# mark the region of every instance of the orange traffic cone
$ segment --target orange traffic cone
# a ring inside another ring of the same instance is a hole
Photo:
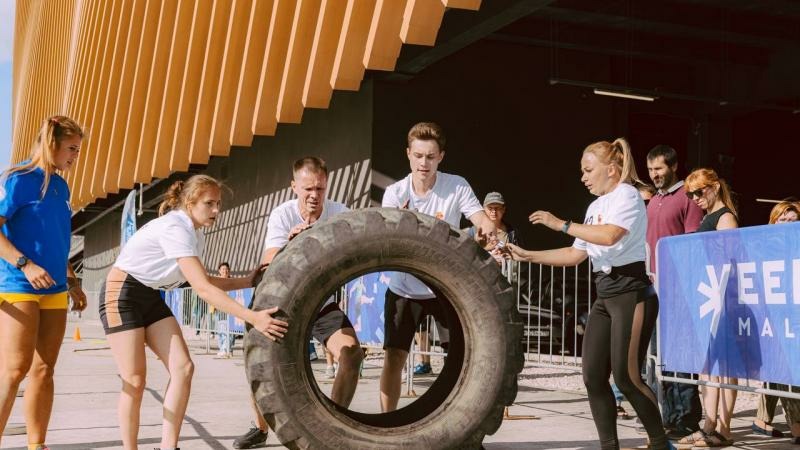
[[[81,341],[81,336],[79,327],[76,326],[73,336],[73,340],[76,341]]]

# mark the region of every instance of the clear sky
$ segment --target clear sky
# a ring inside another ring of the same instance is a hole
[[[8,167],[10,162],[11,134],[11,95],[13,39],[15,8],[15,0],[0,0],[0,169]]]

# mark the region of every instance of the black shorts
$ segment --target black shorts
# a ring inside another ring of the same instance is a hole
[[[174,316],[158,290],[146,286],[130,275],[117,270],[108,277],[100,292],[99,299],[99,309],[100,317],[105,333],[108,334],[140,328],[145,328],[165,318]]]
[[[402,297],[387,289],[385,297],[384,313],[385,317],[385,326],[384,349],[392,348],[409,351],[419,324],[429,315],[433,316],[441,333],[448,328],[445,312],[438,298],[419,300]]]
[[[323,307],[319,313],[312,327],[312,336],[325,346],[328,340],[337,330],[348,328],[353,328],[352,324],[345,313],[339,307],[335,302]]]

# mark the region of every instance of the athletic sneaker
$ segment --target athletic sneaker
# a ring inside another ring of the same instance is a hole
[[[251,422],[252,428],[245,434],[234,440],[233,445],[234,449],[247,449],[265,446],[268,434],[267,432],[261,430]]]
[[[327,366],[325,372],[325,377],[328,379],[334,379],[336,374],[336,370],[334,366]]]
[[[414,373],[415,375],[419,375],[428,374],[432,372],[431,364],[427,363],[421,363],[416,365],[414,369]]]

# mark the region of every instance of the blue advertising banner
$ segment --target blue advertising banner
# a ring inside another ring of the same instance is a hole
[[[183,296],[183,289],[175,289],[167,291],[161,291],[165,301],[167,305],[173,313],[177,320],[180,325],[188,325],[188,323],[184,323],[185,318],[183,312],[183,306],[182,302]]]
[[[677,236],[661,239],[657,247],[657,279],[660,302],[660,329],[663,370],[744,378],[796,385],[800,385],[800,302],[800,223],[789,223]]]
[[[201,303],[204,301],[195,295],[192,296],[190,307],[191,311],[183,311],[184,306],[183,302],[185,289],[174,289],[161,292],[167,305],[173,313],[179,325],[200,325],[201,317]],[[226,292],[230,297],[243,306],[247,307],[253,294],[253,288],[248,288]],[[244,321],[231,315],[227,315],[228,329],[231,332],[245,333],[245,325]]]
[[[253,288],[242,289],[228,292],[228,295],[241,305],[247,307],[253,294]],[[228,329],[230,332],[243,333],[245,332],[245,322],[242,320],[232,315],[228,315]]]
[[[364,275],[346,284],[348,303],[347,314],[352,323],[360,342],[364,344],[382,346],[384,337],[384,301],[389,282],[388,272],[377,272]]]
[[[136,220],[136,210],[135,203],[137,191],[135,189],[130,192],[126,198],[123,208],[121,222],[121,246],[122,248],[125,244],[136,231],[137,227]]]

